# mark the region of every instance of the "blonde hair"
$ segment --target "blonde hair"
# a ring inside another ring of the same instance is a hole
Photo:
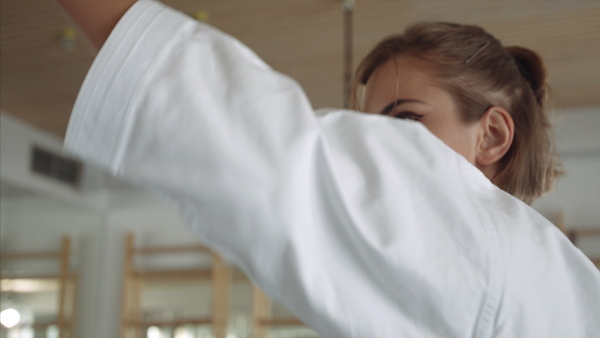
[[[514,140],[509,150],[499,162],[499,168],[492,180],[498,187],[529,204],[536,198],[552,189],[555,179],[563,172],[550,135],[551,130],[546,108],[547,96],[546,72],[542,61],[537,53],[522,47],[503,47],[500,41],[478,26],[444,23],[423,22],[408,27],[404,33],[388,37],[379,43],[363,60],[356,71],[352,89],[351,102],[353,109],[360,110],[359,88],[366,83],[376,68],[398,55],[408,55],[425,60],[431,64],[431,71],[441,87],[450,93],[465,123],[478,122],[489,107],[501,106],[509,112],[515,124]]]

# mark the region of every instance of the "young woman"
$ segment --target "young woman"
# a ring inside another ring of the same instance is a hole
[[[113,7],[74,0],[63,0],[63,4],[101,50],[78,96],[65,142],[68,148],[89,161],[100,164],[122,178],[141,184],[173,206],[200,240],[244,270],[269,295],[325,337],[517,337],[587,337],[600,331],[600,273],[557,229],[525,204],[548,189],[557,171],[547,134],[543,103],[544,77],[541,62],[534,53],[522,48],[506,48],[480,28],[450,24],[420,24],[380,43],[359,67],[357,75],[357,108],[368,113],[334,110],[314,112],[299,86],[271,69],[237,40],[160,4],[147,1]]]
[[[355,96],[354,109],[361,111],[417,120],[426,126],[429,130],[479,169],[500,188],[528,203],[549,190],[559,172],[557,160],[552,150],[549,132],[550,127],[545,110],[546,74],[541,58],[533,51],[520,47],[504,47],[499,41],[479,27],[446,23],[421,23],[408,28],[402,35],[391,36],[377,45],[359,66],[354,86]],[[366,84],[363,106],[357,102],[357,89]]]

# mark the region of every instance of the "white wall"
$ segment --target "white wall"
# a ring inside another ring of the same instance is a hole
[[[62,143],[54,137],[25,125],[13,118],[2,113],[0,117],[0,179],[3,185],[0,201],[2,216],[0,220],[0,250],[5,251],[59,251],[62,236],[69,235],[72,239],[72,248],[74,255],[70,263],[72,268],[76,270],[80,280],[80,290],[77,302],[79,332],[95,331],[96,308],[89,305],[97,303],[99,295],[96,291],[99,279],[98,272],[98,263],[101,256],[99,249],[100,239],[98,235],[102,228],[102,197],[85,186],[79,190],[29,171],[30,149],[32,145],[38,145],[58,153],[62,152]],[[24,272],[39,273],[57,272],[57,264],[51,261],[42,261],[37,263],[21,262],[15,268]],[[103,174],[93,169],[86,172],[84,178],[88,182],[93,182]],[[10,267],[8,263],[3,262],[3,270]]]
[[[102,171],[91,166],[86,166],[83,174],[81,187],[76,188],[48,179],[44,176],[31,172],[29,168],[30,164],[31,148],[35,144],[51,151],[64,154],[61,140],[52,135],[33,128],[0,111],[0,153],[2,157],[0,164],[0,178],[3,182],[50,197],[62,199],[68,202],[93,209],[100,209],[106,204],[104,187],[111,183],[112,179],[106,175]]]

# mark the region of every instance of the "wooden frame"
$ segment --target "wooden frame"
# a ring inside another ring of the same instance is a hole
[[[556,218],[555,224],[569,239],[574,245],[577,245],[578,240],[582,238],[589,237],[600,237],[600,227],[596,228],[567,228],[565,220],[564,212],[561,211],[557,213]],[[596,266],[600,269],[600,257],[588,257]]]
[[[272,318],[272,305],[270,299],[258,288],[254,285],[253,292],[253,327],[252,338],[266,338],[268,333],[269,328],[273,327],[292,326],[305,326],[305,324],[299,320],[294,318]]]
[[[573,244],[576,245],[579,239],[587,237],[600,237],[600,228],[576,228],[568,230],[566,234]],[[588,257],[596,266],[600,269],[600,257]]]
[[[75,311],[77,287],[77,276],[70,270],[71,245],[71,241],[68,236],[64,236],[61,241],[61,246],[59,251],[38,251],[16,252],[2,252],[0,255],[0,261],[31,260],[58,260],[59,264],[59,270],[57,275],[31,275],[33,274],[14,276],[0,276],[0,279],[54,279],[58,280],[59,287],[57,317],[55,321],[51,321],[40,323],[33,323],[32,325],[37,327],[44,326],[57,325],[60,338],[68,338],[73,337],[73,325],[76,311]]]
[[[135,247],[133,234],[128,233],[126,237],[126,246],[124,262],[121,322],[121,338],[132,338],[145,337],[145,329],[151,326],[167,326],[200,325],[204,324],[211,325],[216,338],[222,338],[226,336],[229,311],[228,304],[232,270],[220,257],[201,245],[148,247]],[[207,318],[195,318],[167,320],[142,320],[140,307],[141,301],[141,290],[143,286],[144,280],[160,280],[162,279],[188,279],[202,281],[210,280],[212,284],[213,295],[211,307],[212,315]],[[190,253],[200,253],[211,254],[213,258],[213,267],[208,269],[184,269],[163,271],[138,269],[134,265],[135,256],[173,254],[188,254]]]

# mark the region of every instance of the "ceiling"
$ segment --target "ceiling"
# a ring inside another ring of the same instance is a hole
[[[408,24],[421,20],[441,20],[482,25],[508,45],[523,45],[538,51],[545,60],[549,73],[549,81],[555,92],[555,104],[562,109],[586,106],[600,105],[600,0],[446,0],[358,0],[354,14],[354,64],[383,36],[399,31]],[[305,89],[315,107],[341,107],[343,99],[343,39],[342,0],[196,0],[165,0],[164,2],[189,14],[202,10],[209,14],[208,22],[246,43],[277,70],[296,78]],[[63,137],[76,95],[95,54],[80,35],[71,51],[66,50],[61,43],[61,35],[64,29],[74,27],[52,0],[0,0],[0,108],[5,112],[59,137]]]

